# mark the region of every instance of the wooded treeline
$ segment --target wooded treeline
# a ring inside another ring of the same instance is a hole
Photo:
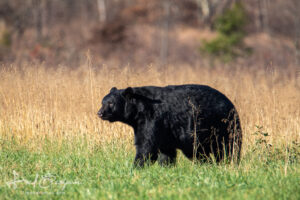
[[[138,49],[142,44],[135,41],[138,28],[143,33],[143,27],[148,26],[158,29],[157,36],[153,36],[150,40],[158,39],[160,42],[155,49],[162,58],[171,52],[164,49],[170,45],[169,35],[175,27],[205,29],[213,29],[215,19],[222,14],[235,3],[242,3],[248,16],[246,30],[247,34],[258,33],[262,32],[272,36],[274,35],[286,38],[295,42],[295,48],[299,50],[300,20],[300,0],[199,0],[94,0],[28,0],[24,1],[16,0],[0,0],[0,61],[12,61],[19,58],[26,59],[37,57],[41,60],[51,57],[59,62],[65,61],[78,61],[78,52],[97,47],[96,53],[103,54],[105,58],[111,54],[107,53],[116,50],[120,53],[133,48]],[[27,53],[21,53],[20,49],[28,49]]]

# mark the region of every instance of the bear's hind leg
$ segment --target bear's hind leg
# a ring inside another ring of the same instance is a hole
[[[165,151],[161,151],[159,155],[159,159],[158,161],[161,166],[166,166],[175,165],[176,161],[176,158],[177,154],[176,149],[172,149],[172,150]]]

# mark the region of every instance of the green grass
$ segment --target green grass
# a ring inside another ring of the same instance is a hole
[[[180,154],[176,167],[161,167],[157,164],[143,169],[133,169],[132,164],[134,156],[134,150],[128,142],[117,142],[113,144],[97,145],[91,145],[85,138],[77,141],[70,142],[66,141],[61,143],[56,142],[44,141],[40,149],[30,148],[30,144],[26,145],[20,145],[7,140],[1,140],[0,162],[0,199],[130,199],[300,199],[300,165],[298,160],[287,165],[285,160],[279,159],[261,159],[261,154],[248,152],[244,157],[239,166],[220,164],[194,164]],[[12,183],[16,176],[15,187]]]

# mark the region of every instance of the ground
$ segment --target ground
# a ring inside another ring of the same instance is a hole
[[[239,166],[220,164],[194,164],[180,154],[176,167],[161,167],[157,164],[141,170],[132,169],[134,150],[127,147],[126,142],[118,141],[118,144],[108,144],[104,146],[95,146],[92,150],[88,146],[88,141],[84,139],[84,143],[80,142],[59,144],[47,143],[41,152],[33,152],[23,147],[12,147],[14,144],[4,144],[0,154],[1,162],[0,199],[122,199],[300,199],[299,179],[300,175],[300,165],[295,163],[287,165],[281,160],[272,160],[267,163],[260,160],[258,155],[245,157]],[[12,183],[15,176],[17,181],[23,179],[28,181],[16,182],[16,188]]]

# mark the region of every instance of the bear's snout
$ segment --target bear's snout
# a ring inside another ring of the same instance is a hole
[[[101,108],[97,113],[98,117],[101,118],[103,117],[103,109]]]

